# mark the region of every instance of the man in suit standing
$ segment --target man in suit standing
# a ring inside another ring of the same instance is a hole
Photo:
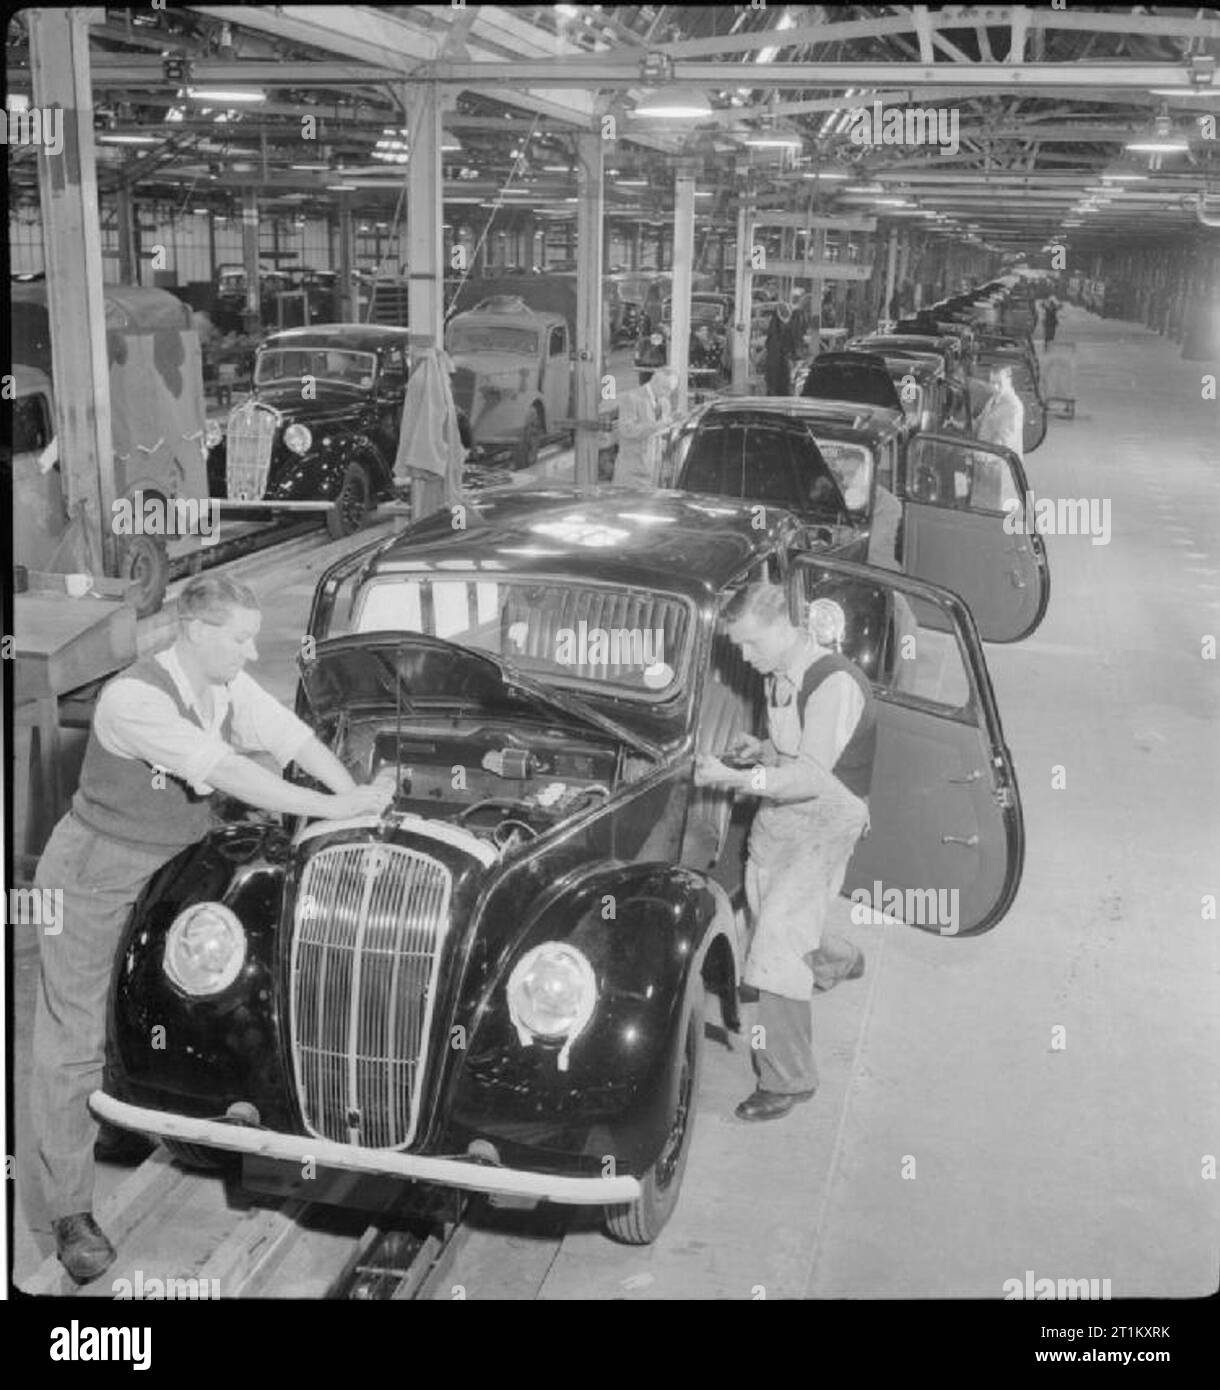
[[[663,439],[672,419],[672,395],[678,384],[678,373],[667,365],[658,369],[644,385],[630,390],[620,397],[617,429],[619,446],[613,478],[615,484],[651,488],[658,485]]]

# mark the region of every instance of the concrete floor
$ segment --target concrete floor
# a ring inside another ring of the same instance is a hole
[[[1037,495],[1110,499],[1112,542],[1094,547],[1087,536],[1047,538],[1054,582],[1049,614],[1032,640],[986,651],[1022,793],[1027,839],[1023,886],[1008,917],[984,937],[955,941],[904,928],[850,927],[845,901],[838,915],[868,952],[868,975],[815,1003],[815,1033],[824,1082],[817,1098],[774,1125],[741,1126],[730,1111],[752,1085],[746,1047],[708,1040],[697,1131],[678,1212],[653,1248],[616,1247],[581,1220],[544,1264],[543,1298],[1001,1298],[1007,1278],[1109,1278],[1113,1297],[1205,1295],[1216,1284],[1217,1184],[1204,1175],[1208,1155],[1216,1154],[1217,924],[1202,917],[1203,895],[1216,892],[1217,663],[1201,658],[1204,636],[1220,632],[1220,432],[1216,403],[1201,399],[1203,371],[1154,333],[1066,308],[1059,341],[1076,344],[1076,420],[1051,422],[1049,438],[1026,462]],[[291,664],[321,558],[311,556],[292,583],[267,592],[259,678],[282,699],[292,697]],[[27,945],[17,947],[15,1059],[21,1139],[35,966]],[[509,1296],[488,1235],[484,1282],[477,1237],[463,1278],[467,1298]],[[36,1203],[26,1190],[16,1226],[19,1267],[35,1258]],[[538,471],[561,477],[571,455],[554,454]],[[1051,789],[1055,766],[1066,770],[1066,787]],[[102,1174],[102,1196],[122,1176]]]

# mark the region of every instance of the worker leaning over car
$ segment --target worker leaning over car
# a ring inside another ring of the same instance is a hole
[[[737,771],[709,754],[696,758],[695,785],[731,787],[762,798],[749,837],[745,890],[754,928],[743,983],[757,992],[762,1044],[752,1054],[758,1089],[735,1109],[738,1117],[749,1122],[779,1118],[817,1091],[818,1073],[812,1047],[811,993],[864,974],[864,954],[845,938],[823,931],[828,910],[840,891],[855,844],[868,825],[868,803],[876,738],[876,719],[871,686],[861,670],[838,652],[845,626],[842,608],[828,599],[811,604],[808,632],[790,622],[785,588],[757,582],[736,595],[722,614],[729,635],[747,662],[766,677],[769,738],[764,741],[745,734],[729,751],[762,765]]]
[[[61,1262],[78,1283],[97,1278],[113,1263],[115,1250],[92,1216],[96,1124],[86,1100],[103,1078],[106,1000],[116,948],[136,900],[159,868],[205,835],[215,822],[212,795],[217,790],[265,811],[328,819],[378,814],[389,800],[389,788],[358,787],[349,773],[297,717],[261,688],[242,668],[255,658],[261,615],[253,591],[224,577],[192,579],[178,596],[178,636],[170,649],[141,659],[106,685],[98,699],[73,807],[56,826],[36,870],[36,885],[63,891],[62,931],[40,937],[41,977],[35,1012],[32,1118],[38,1168]],[[291,762],[332,790],[330,795],[292,785],[246,755],[266,752],[282,767]]]

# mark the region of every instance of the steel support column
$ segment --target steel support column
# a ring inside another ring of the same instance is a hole
[[[60,108],[64,146],[56,156],[39,147],[37,159],[60,464],[69,516],[82,528],[92,571],[97,575],[117,573],[117,541],[110,524],[115,483],[94,144],[88,25],[104,18],[104,10],[37,8],[28,11],[33,106],[40,109]]]
[[[579,487],[594,487],[598,481],[599,430],[598,419],[601,397],[601,375],[603,360],[602,314],[603,308],[602,279],[604,224],[604,143],[599,133],[586,132],[577,139],[577,288],[574,395],[576,425],[575,440],[575,481]]]
[[[243,318],[243,330],[250,335],[261,330],[261,310],[259,213],[258,194],[254,187],[243,189],[241,214],[242,230],[243,262],[245,271],[245,306]]]
[[[119,265],[118,282],[137,287],[140,283],[139,242],[137,218],[130,187],[125,181],[118,187],[116,201],[116,214],[118,237]]]
[[[734,321],[732,329],[732,371],[731,390],[733,395],[744,395],[748,393],[750,370],[750,337],[752,314],[752,267],[751,252],[754,233],[753,192],[743,191],[738,212],[734,286]]]
[[[407,113],[410,136],[410,159],[407,168],[408,296],[409,342],[413,364],[427,350],[443,345],[443,186],[441,156],[441,95],[436,83],[415,83],[402,86],[401,95]],[[443,505],[444,490],[442,479],[416,479],[411,486],[414,520],[428,515]]]
[[[688,384],[693,248],[695,173],[692,168],[680,168],[675,177],[673,240],[673,268],[669,362],[678,374],[675,408],[677,413],[684,413],[688,405]]]

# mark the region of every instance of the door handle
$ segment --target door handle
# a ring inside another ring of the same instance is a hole
[[[967,776],[960,778],[949,777],[945,780],[952,784],[969,784],[977,781],[981,779],[983,775],[981,769],[974,769]]]
[[[962,845],[966,847],[975,847],[979,842],[979,837],[977,833],[965,838],[946,835],[942,837],[942,844],[946,844],[953,843]]]

